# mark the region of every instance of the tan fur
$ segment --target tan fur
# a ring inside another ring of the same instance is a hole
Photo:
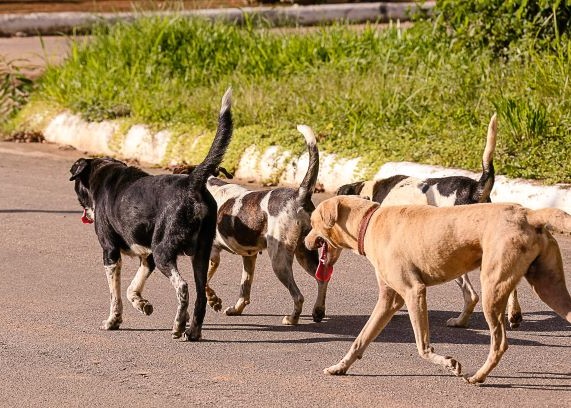
[[[481,267],[482,305],[491,335],[491,348],[485,364],[472,376],[465,379],[471,383],[482,383],[507,349],[504,315],[509,295],[521,278],[525,277],[542,300],[563,318],[571,323],[571,297],[566,288],[561,255],[556,241],[543,226],[549,223],[571,232],[571,216],[558,210],[546,210],[532,211],[515,204],[474,204],[454,207],[404,206],[380,208],[373,214],[364,238],[365,253],[375,269],[380,291],[378,302],[371,316],[345,357],[337,364],[324,370],[330,374],[344,374],[355,360],[361,357],[368,344],[375,339],[396,311],[406,304],[414,331],[418,352],[423,358],[448,368],[457,375],[461,375],[461,365],[456,359],[435,354],[430,345],[426,299],[426,287],[449,281],[477,267]],[[323,201],[313,213],[311,219],[312,229],[304,241],[309,249],[316,248],[323,239],[329,244],[331,261],[336,259],[343,248],[356,250],[359,225],[368,208],[375,204],[357,197],[339,196]],[[330,226],[331,218],[336,221]]]

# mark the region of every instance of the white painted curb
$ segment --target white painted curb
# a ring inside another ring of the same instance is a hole
[[[61,113],[51,120],[42,132],[47,141],[71,146],[93,154],[114,155],[124,158],[136,159],[149,164],[163,164],[172,133],[166,130],[153,134],[145,125],[136,125],[131,127],[125,136],[119,135],[119,124],[112,122],[91,123],[69,113]],[[245,149],[236,171],[236,177],[255,181],[261,183],[270,180],[291,185],[298,185],[305,175],[308,164],[308,152],[296,158],[288,151],[284,151],[274,146],[262,152],[258,151],[254,145]],[[515,202],[533,209],[549,207],[559,208],[571,214],[571,185],[560,185],[545,186],[522,179],[511,179],[501,176],[497,176],[491,196],[494,202]],[[333,154],[320,153],[320,170],[318,180],[327,192],[334,192],[339,186],[362,179],[359,167],[359,159],[346,159]],[[389,162],[382,165],[374,178],[378,179],[400,174],[421,178],[460,175],[478,179],[480,174],[463,170],[405,162]],[[110,144],[117,144],[116,148],[111,148]]]

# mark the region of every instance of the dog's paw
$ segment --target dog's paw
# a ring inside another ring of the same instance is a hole
[[[515,329],[519,327],[523,319],[522,316],[523,315],[519,312],[509,316],[509,321],[510,327],[511,329]]]
[[[448,368],[457,376],[461,376],[462,368],[461,364],[455,359],[453,358],[449,358],[449,366]]]
[[[115,318],[114,319],[110,319],[106,320],[103,321],[101,326],[100,327],[101,330],[118,330],[123,319],[119,319]]]
[[[340,363],[337,364],[324,369],[323,371],[325,374],[334,375],[345,375],[347,371],[346,367]]]
[[[321,307],[316,307],[313,311],[312,315],[314,323],[315,322],[321,322],[325,316],[325,308]]]
[[[185,315],[185,319],[181,321],[175,321],[173,325],[172,334],[172,339],[176,339],[180,338],[183,334],[185,330],[186,326],[186,319],[187,317]],[[188,317],[188,312],[187,315]]]
[[[208,304],[214,311],[219,312],[222,310],[222,299],[218,298],[220,297],[214,297],[216,298],[208,299]]]
[[[471,376],[465,375],[462,377],[466,383],[477,386],[482,384],[485,380],[485,378],[480,378],[475,375]]]
[[[457,318],[451,318],[447,320],[446,325],[449,327],[465,328],[468,327],[469,321],[468,319],[464,319],[459,317]]]
[[[151,303],[147,302],[142,306],[142,310],[141,311],[144,315],[149,316],[153,313],[154,309]]]
[[[184,339],[187,341],[193,342],[198,341],[201,339],[201,329],[197,328],[191,328],[187,330],[186,330],[184,334]]]
[[[232,306],[227,308],[226,308],[224,312],[227,316],[237,316],[242,314],[242,312],[236,309],[236,308]]]
[[[294,317],[287,315],[289,316],[284,316],[284,318],[282,320],[282,324],[287,325],[297,325],[299,320],[299,317]]]

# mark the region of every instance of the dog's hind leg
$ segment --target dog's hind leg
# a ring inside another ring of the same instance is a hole
[[[121,296],[121,260],[120,253],[117,249],[116,250],[104,251],[104,266],[110,293],[110,311],[108,319],[102,322],[101,330],[118,330],[122,321],[122,316],[123,308]]]
[[[508,320],[510,324],[510,328],[514,329],[519,327],[523,319],[522,317],[522,313],[517,294],[517,289],[514,289],[509,296],[507,310],[508,308]]]
[[[155,267],[155,264],[152,255],[145,257],[140,255],[140,265],[135,276],[127,290],[127,297],[135,309],[146,315],[151,315],[153,312],[153,308],[152,304],[142,297],[142,292],[146,281],[153,271]]]
[[[188,310],[189,299],[188,286],[187,282],[183,279],[178,270],[176,260],[176,254],[173,258],[166,255],[173,252],[159,245],[153,251],[155,262],[158,268],[170,281],[175,290],[178,302],[178,306],[173,325],[172,336],[175,339],[181,337],[185,329],[188,315]],[[205,292],[205,286],[201,289]],[[204,286],[206,283],[204,280]]]
[[[222,308],[222,300],[217,296],[215,291],[210,287],[210,282],[218,267],[220,263],[220,253],[221,249],[213,244],[210,256],[208,273],[207,277],[206,290],[207,299],[209,306],[213,308],[218,313]]]
[[[343,375],[356,360],[362,358],[364,351],[368,346],[381,332],[396,312],[401,308],[404,303],[403,298],[395,291],[384,283],[380,281],[379,286],[379,296],[376,305],[370,317],[358,336],[353,343],[349,351],[340,362],[328,368],[324,369],[324,373],[334,375]]]
[[[504,316],[508,298],[512,288],[514,288],[517,282],[517,272],[510,274],[509,280],[499,281],[495,278],[503,274],[493,271],[486,274],[483,271],[481,276],[482,286],[482,305],[485,317],[489,327],[490,333],[490,350],[485,363],[473,376],[465,378],[468,383],[475,384],[483,383],[491,371],[499,362],[502,356],[508,348]],[[517,271],[517,267],[511,266],[511,270]]]
[[[268,251],[271,261],[273,270],[280,281],[289,291],[294,303],[294,307],[293,312],[282,319],[282,324],[289,325],[294,325],[298,323],[304,302],[304,298],[294,279],[292,266],[295,250],[295,246],[291,246],[272,238],[268,240]]]
[[[190,321],[190,326],[185,332],[186,339],[190,341],[198,341],[201,337],[201,331],[206,311],[207,298],[206,293],[206,286],[209,261],[210,249],[204,245],[200,245],[192,259],[195,283],[197,296],[196,299],[192,318]]]
[[[242,257],[243,263],[243,268],[240,289],[240,295],[238,300],[234,306],[228,307],[225,311],[225,315],[232,316],[241,315],[244,309],[250,302],[251,287],[253,280],[257,254],[255,255]]]
[[[421,357],[436,364],[446,367],[456,375],[461,375],[461,365],[458,361],[451,357],[437,354],[430,345],[429,333],[428,314],[426,300],[426,288],[424,284],[415,281],[409,283],[409,285],[404,291],[404,297],[413,329],[418,352]]]
[[[475,291],[469,279],[468,274],[465,274],[460,277],[454,280],[460,287],[462,291],[464,302],[464,307],[462,313],[457,317],[448,319],[447,326],[452,327],[467,327],[470,318],[473,312],[475,307],[479,300],[479,296]]]
[[[550,236],[546,247],[535,261],[531,265],[525,275],[525,277],[541,300],[545,303],[559,315],[571,323],[571,297],[566,286],[562,260],[558,244],[554,238]]]
[[[314,278],[319,264],[318,251],[311,251],[306,248],[302,239],[300,239],[296,248],[295,255],[297,260],[304,270]],[[324,282],[317,280],[318,292],[312,313],[313,321],[318,322],[322,321],[325,316],[325,305],[328,282]]]

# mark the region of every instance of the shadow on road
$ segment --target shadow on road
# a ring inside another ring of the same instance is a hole
[[[293,332],[304,332],[323,335],[317,338],[289,339],[238,340],[229,342],[292,343],[314,343],[340,341],[352,341],[358,334],[368,319],[368,315],[346,315],[330,316],[320,323],[313,323],[310,317],[303,317],[302,324],[295,326],[252,324],[244,321],[248,316],[257,317],[262,315],[245,315],[238,317],[232,317],[228,319],[239,319],[239,322],[226,324],[205,324],[204,329],[210,331],[253,331],[286,333]],[[466,344],[489,344],[490,338],[487,325],[482,312],[472,315],[471,327],[466,329],[446,327],[446,322],[449,318],[457,316],[457,312],[432,310],[429,314],[431,333],[431,341],[435,343]],[[532,340],[514,338],[516,331],[527,332],[556,332],[569,330],[571,326],[554,313],[550,312],[524,313],[524,321],[519,330],[508,330],[508,342],[512,345],[557,347],[567,348],[571,346],[551,345]],[[407,314],[402,312],[393,318],[375,341],[389,343],[415,343],[414,334]],[[559,337],[561,336],[544,334],[540,337]],[[536,316],[541,316],[540,321]]]

